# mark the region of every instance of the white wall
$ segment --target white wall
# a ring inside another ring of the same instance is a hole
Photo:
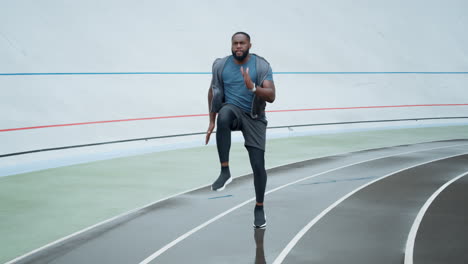
[[[271,1],[263,0],[243,2],[206,0],[150,1],[85,0],[81,1],[12,1],[0,0],[0,73],[179,72],[210,72],[213,59],[230,54],[230,36],[237,30],[251,33],[254,52],[266,57],[272,65],[274,72],[468,72],[467,1],[416,0],[412,1],[344,0],[322,1]],[[148,117],[200,114],[207,113],[206,93],[210,79],[210,74],[165,74],[159,75],[0,75],[0,129]],[[268,110],[427,104],[468,104],[468,74],[322,74],[278,74],[274,76],[277,89],[277,102],[268,106]],[[0,132],[0,155],[22,151],[134,138],[206,131],[207,116],[49,128],[4,132]],[[353,121],[454,116],[468,116],[468,106],[445,106],[272,113],[268,115],[271,126]]]

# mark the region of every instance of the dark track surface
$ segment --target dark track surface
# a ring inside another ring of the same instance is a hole
[[[468,201],[468,176],[464,176],[450,185],[436,198],[427,211],[419,228],[415,243],[414,256],[414,264],[420,264],[451,263],[457,264],[468,263],[468,224],[468,211],[467,207]]]
[[[267,230],[256,230],[252,228],[254,190],[251,175],[235,179],[224,192],[213,192],[207,187],[168,199],[67,240],[17,262],[26,263],[140,263],[162,248],[161,254],[148,259],[144,263],[255,263],[256,256],[260,264],[264,256],[268,263],[272,263],[292,240],[309,222],[346,195],[355,192],[332,209],[299,239],[297,243],[285,257],[284,263],[402,263],[407,235],[416,215],[429,196],[441,185],[468,169],[468,140],[435,142],[364,151],[306,161],[269,170],[266,202]],[[430,215],[449,216],[445,211],[435,212],[431,206]],[[426,248],[432,245],[423,245],[418,236],[415,254],[420,246]],[[460,209],[461,217],[467,217],[467,211]],[[460,195],[466,203],[466,194]],[[449,195],[451,188],[442,193]],[[458,192],[463,192],[464,184]],[[457,242],[467,242],[461,238]],[[436,227],[445,225],[436,223]]]

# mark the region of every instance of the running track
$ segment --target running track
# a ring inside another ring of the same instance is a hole
[[[251,174],[237,178],[221,193],[210,191],[209,186],[167,198],[97,225],[46,246],[8,263],[266,263],[393,263],[468,263],[467,248],[468,229],[465,221],[468,216],[466,209],[468,176],[468,140],[451,140],[369,150],[309,160],[280,167],[269,170],[266,204],[268,225],[266,229],[253,229],[252,220],[254,201],[254,192]]]

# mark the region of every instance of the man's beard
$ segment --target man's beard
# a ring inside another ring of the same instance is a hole
[[[240,62],[241,61],[243,61],[249,54],[249,49],[247,49],[241,56],[237,56],[235,51],[232,51],[232,54],[235,59]]]

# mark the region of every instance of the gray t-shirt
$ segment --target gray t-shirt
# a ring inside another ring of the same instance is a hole
[[[222,78],[224,83],[225,103],[236,105],[244,111],[250,114],[254,95],[249,89],[248,91],[241,73],[240,68],[243,67],[245,71],[248,66],[249,72],[250,77],[254,83],[258,85],[256,65],[256,56],[251,53],[249,61],[244,64],[240,65],[235,63],[233,56],[230,56],[226,62],[225,66],[222,73]],[[272,71],[270,67],[266,80],[273,80],[272,75]]]

